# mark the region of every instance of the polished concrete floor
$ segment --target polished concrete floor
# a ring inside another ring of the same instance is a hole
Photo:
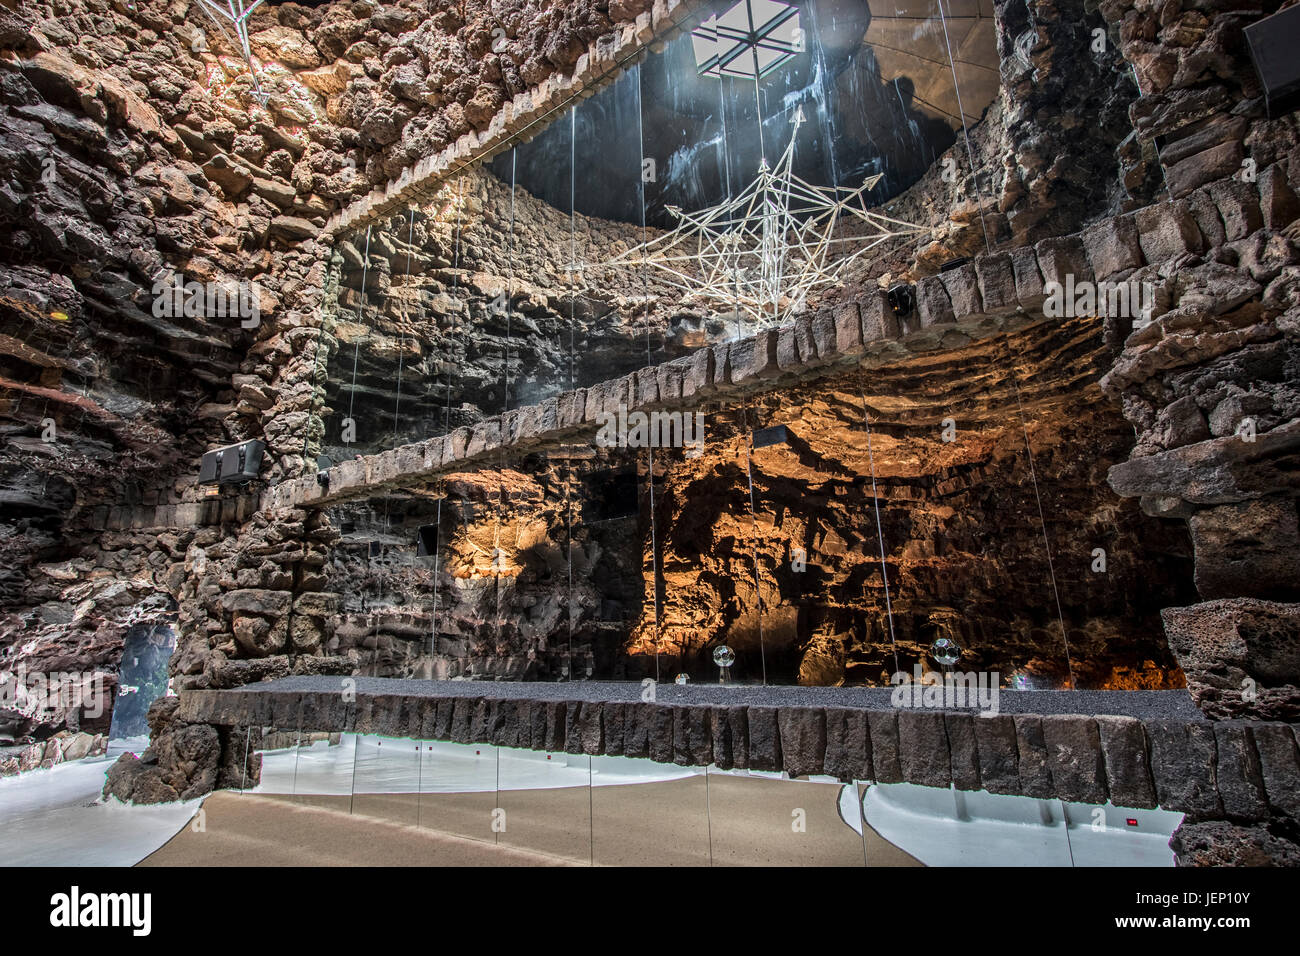
[[[386,793],[322,795],[215,794],[204,803],[204,813],[140,865],[576,865],[653,866],[731,865],[916,866],[920,863],[867,828],[865,842],[838,815],[839,785],[702,774],[675,779],[624,785],[451,793]]]

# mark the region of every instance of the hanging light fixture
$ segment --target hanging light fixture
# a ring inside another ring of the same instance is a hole
[[[841,283],[848,266],[887,240],[925,235],[929,229],[869,211],[865,197],[883,178],[883,173],[867,177],[858,188],[815,186],[793,172],[794,147],[804,116],[800,107],[795,111],[789,142],[774,168],[761,161],[757,177],[734,198],[692,213],[670,205],[667,211],[678,220],[678,226],[607,261],[609,265],[646,266],[657,269],[660,280],[689,294],[687,299],[738,310],[762,324],[777,324],[806,309],[810,295],[821,288]],[[841,225],[852,225],[852,232],[840,230]],[[847,244],[857,248],[841,252]]]

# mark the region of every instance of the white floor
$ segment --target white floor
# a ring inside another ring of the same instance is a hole
[[[926,864],[934,866],[1108,866],[1169,867],[1175,862],[1167,842],[1184,815],[1164,810],[1136,810],[1105,805],[1100,807],[1059,801],[922,787],[906,783],[869,786],[863,799],[863,812],[869,825],[881,836]],[[855,787],[846,787],[841,796],[841,817],[858,831]]]
[[[47,769],[30,771],[13,777],[0,778],[0,866],[131,866],[159,848],[192,818],[202,799],[154,806],[129,806],[115,799],[105,802],[100,798],[106,772],[124,750],[138,753],[148,744],[146,740],[112,741],[108,755],[74,761]]]
[[[1174,858],[1166,843],[1182,816],[1168,811],[1089,806],[1044,800],[894,784],[868,786],[862,804],[868,823],[879,835],[930,866],[1016,865],[1031,866],[1171,866]],[[687,778],[704,773],[704,768],[680,767],[641,759],[532,752],[491,746],[345,736],[334,746],[319,740],[311,746],[264,753],[261,783],[253,793],[347,794],[358,793],[447,793],[621,785]],[[191,819],[202,800],[154,806],[130,806],[100,798],[105,772],[124,750],[140,751],[148,741],[114,741],[108,754],[0,780],[0,866],[130,866],[156,850]],[[856,787],[846,786],[841,793],[841,813],[848,834],[861,834]]]
[[[252,793],[347,794],[352,792],[354,768],[357,793],[446,793],[598,786],[672,780],[703,774],[705,769],[662,764],[646,759],[547,753],[488,746],[344,735],[336,746],[320,740],[308,746],[264,753],[260,784]]]

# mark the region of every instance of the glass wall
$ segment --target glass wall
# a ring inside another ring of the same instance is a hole
[[[531,855],[538,861],[604,865],[677,866],[1173,866],[1168,840],[1183,815],[1158,809],[1146,810],[861,780],[848,783],[817,775],[792,779],[784,773],[671,765],[643,758],[601,756],[348,734],[311,740],[294,729],[265,727],[249,734],[261,766],[261,784],[244,792],[333,809],[443,835],[479,841]],[[430,862],[436,863],[437,843],[429,844]]]

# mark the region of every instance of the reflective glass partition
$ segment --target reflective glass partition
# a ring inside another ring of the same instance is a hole
[[[252,729],[248,738],[261,767],[261,781],[244,792],[303,805],[319,806],[428,833],[429,863],[439,863],[439,837],[469,839],[526,854],[531,862],[647,866],[1134,866],[1161,867],[1174,865],[1167,841],[1183,815],[1159,809],[1146,810],[865,780],[848,783],[817,775],[792,779],[784,773],[664,764],[640,757],[602,756],[350,734],[310,742],[296,731],[269,726]]]
[[[503,825],[509,823],[500,819],[497,791],[501,748],[478,744],[458,744],[442,741],[419,741],[420,761],[418,788],[418,826],[482,842],[497,843]]]
[[[677,440],[646,448],[621,416],[611,440],[578,434],[526,454],[510,453],[329,512],[342,538],[326,574],[342,605],[330,653],[354,654],[364,675],[527,680],[674,680],[881,686],[899,669],[996,671],[1004,685],[1028,688],[1180,686],[1153,608],[1178,603],[1170,574],[1148,600],[1129,557],[1147,534],[1176,564],[1187,544],[1165,540],[1105,487],[1105,467],[1123,455],[1120,418],[1063,429],[1063,403],[1095,401],[1099,329],[1080,326],[1046,335],[972,342],[964,333],[931,332],[925,348],[884,354],[859,371],[840,369],[752,395],[722,390],[679,413]],[[457,172],[420,201],[337,239],[317,360],[317,403],[303,445],[335,462],[412,442],[684,356],[936,273],[947,264],[1007,245],[1006,222],[991,205],[985,123],[1000,87],[990,0],[720,1],[697,24],[523,132],[490,160]],[[1112,560],[1112,573],[1091,571],[1098,548]],[[903,331],[925,332],[904,307]]]

